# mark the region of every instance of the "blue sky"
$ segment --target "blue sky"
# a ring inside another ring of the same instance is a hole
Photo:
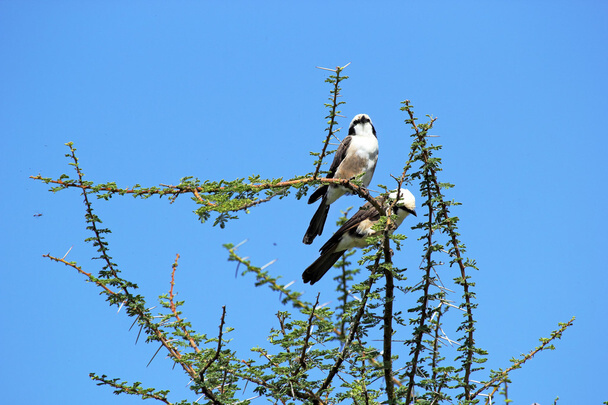
[[[74,141],[86,178],[96,182],[116,181],[120,186],[175,184],[184,176],[212,179],[231,179],[257,173],[265,177],[289,177],[313,170],[309,151],[319,151],[325,126],[326,73],[314,66],[333,67],[351,62],[343,88],[343,127],[357,112],[370,114],[378,131],[380,158],[372,184],[390,184],[390,174],[399,174],[407,156],[410,132],[399,102],[410,99],[420,120],[428,113],[438,118],[433,131],[445,166],[440,179],[456,184],[448,196],[464,204],[455,210],[469,257],[477,260],[477,344],[490,352],[489,368],[509,367],[509,359],[531,349],[559,323],[578,317],[553,352],[545,352],[513,374],[509,394],[516,404],[569,404],[593,404],[608,400],[605,385],[608,356],[602,338],[607,332],[604,212],[607,146],[605,124],[608,101],[607,4],[598,1],[568,2],[386,2],[381,5],[358,2],[259,3],[165,2],[0,2],[0,124],[3,178],[0,252],[4,258],[0,299],[6,312],[1,327],[3,359],[0,381],[6,403],[140,403],[136,397],[119,397],[88,380],[89,371],[176,391],[170,400],[190,399],[183,376],[160,355],[146,368],[157,347],[135,343],[136,331],[127,331],[132,320],[105,305],[95,288],[69,269],[42,258],[42,254],[67,255],[89,271],[98,270],[92,246],[87,245],[82,198],[74,191],[50,194],[45,185],[27,178],[38,173],[52,178],[70,172],[64,142]],[[332,226],[310,248],[300,241],[314,208],[292,197],[253,210],[222,230],[198,222],[188,197],[169,205],[166,200],[119,198],[95,203],[96,212],[113,232],[109,238],[111,253],[127,277],[138,282],[151,301],[168,290],[171,266],[177,252],[181,257],[175,285],[189,320],[199,329],[215,334],[223,304],[239,348],[262,344],[281,303],[268,290],[252,288],[252,278],[236,278],[221,243],[249,240],[239,251],[259,266],[278,258],[270,269],[312,300],[318,291],[330,298],[333,287],[325,279],[312,287],[301,284],[300,273],[314,258]],[[355,197],[341,199],[330,212],[329,226],[343,209],[361,204]],[[399,263],[415,271],[420,259],[417,252]],[[404,224],[402,230],[413,244],[418,235]]]

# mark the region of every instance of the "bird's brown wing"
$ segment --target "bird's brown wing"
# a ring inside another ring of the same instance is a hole
[[[331,236],[327,242],[320,249],[321,254],[331,251],[336,248],[341,239],[342,236],[350,232],[357,232],[357,228],[364,220],[377,221],[380,217],[380,215],[376,209],[368,202],[367,202]]]
[[[351,142],[352,136],[348,136],[343,139],[335,153],[334,158],[330,166],[329,171],[326,177],[329,178],[333,178],[339,166],[343,160],[346,156],[348,148]],[[320,187],[312,193],[308,200],[308,204],[312,204],[325,195],[329,186],[330,185],[325,184]]]
[[[347,151],[352,139],[350,135],[343,139],[335,153],[334,158],[330,166],[329,171],[327,178],[333,178],[335,174],[337,169],[347,155]]]

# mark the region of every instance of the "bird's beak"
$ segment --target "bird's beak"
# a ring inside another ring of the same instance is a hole
[[[416,211],[414,210],[410,210],[409,212],[413,215],[417,217]]]

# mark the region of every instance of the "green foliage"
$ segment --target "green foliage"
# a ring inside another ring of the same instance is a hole
[[[90,196],[103,200],[126,195],[144,199],[156,196],[173,201],[181,195],[188,195],[196,206],[194,211],[201,222],[211,221],[221,227],[238,218],[238,213],[289,195],[293,190],[297,200],[306,195],[311,185],[340,183],[381,210],[380,205],[361,187],[358,179],[345,180],[318,178],[324,159],[332,153],[326,150],[330,139],[336,132],[341,82],[346,79],[337,67],[326,81],[331,84],[327,132],[322,151],[311,155],[318,157],[313,174],[286,179],[263,179],[256,175],[230,180],[216,181],[185,177],[176,185],[122,188],[113,183],[96,184],[85,180],[72,142],[68,143],[70,164],[76,170],[74,178],[64,174],[55,179],[38,176],[32,177],[51,185],[51,192],[77,188],[84,197],[86,226],[91,235],[86,241],[91,243],[101,264],[97,274],[87,272],[75,263],[49,255],[44,256],[76,270],[97,286],[110,305],[121,306],[139,327],[147,342],[157,344],[184,373],[194,395],[211,404],[248,404],[254,399],[243,394],[247,387],[259,396],[273,403],[304,403],[327,404],[344,403],[387,404],[490,403],[500,388],[508,404],[507,389],[509,374],[541,351],[554,349],[553,344],[573,322],[574,318],[563,324],[530,353],[514,359],[507,369],[484,371],[488,353],[476,344],[475,297],[472,270],[477,270],[475,261],[465,256],[466,248],[458,232],[458,219],[450,210],[460,204],[447,199],[443,192],[454,185],[438,181],[441,170],[440,146],[429,143],[429,135],[436,118],[418,125],[410,101],[404,101],[401,109],[407,114],[405,122],[411,131],[411,147],[403,171],[393,187],[379,186],[385,190],[416,184],[422,197],[420,222],[412,227],[422,233],[421,266],[417,269],[398,268],[392,261],[393,255],[402,250],[412,256],[412,248],[404,234],[393,234],[389,209],[374,228],[375,232],[357,265],[353,268],[353,252],[346,252],[335,266],[339,271],[334,279],[338,298],[334,307],[319,306],[319,295],[314,303],[306,300],[268,270],[272,262],[260,267],[238,254],[239,245],[225,244],[229,260],[236,263],[243,277],[251,278],[252,284],[278,294],[285,309],[276,313],[276,325],[269,331],[268,341],[251,349],[250,356],[240,357],[231,345],[230,333],[239,333],[226,325],[226,307],[219,318],[219,334],[212,328],[202,333],[195,331],[182,315],[181,308],[184,302],[175,300],[174,281],[179,255],[173,265],[169,292],[159,297],[160,311],[154,314],[143,296],[136,294],[137,284],[124,278],[110,255],[105,235],[111,232],[94,212]],[[112,386],[114,393],[133,395],[166,403],[193,404],[194,399],[168,402],[169,391],[143,387],[141,382],[130,383],[93,373],[89,376],[100,385]],[[458,269],[454,278],[446,267]],[[448,273],[452,282],[441,279]],[[338,224],[345,222],[347,210]],[[447,328],[456,323],[452,331]]]

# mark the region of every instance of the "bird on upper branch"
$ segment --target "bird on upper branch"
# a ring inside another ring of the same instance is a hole
[[[350,123],[348,136],[342,140],[336,152],[326,178],[353,179],[359,177],[363,187],[367,187],[372,179],[378,158],[378,143],[375,129],[369,116],[365,114],[357,114]],[[303,243],[311,244],[317,235],[321,235],[325,224],[330,205],[344,194],[350,194],[349,190],[343,186],[325,184],[313,192],[307,203],[311,204],[322,198],[320,205],[312,218],[303,239]]]

